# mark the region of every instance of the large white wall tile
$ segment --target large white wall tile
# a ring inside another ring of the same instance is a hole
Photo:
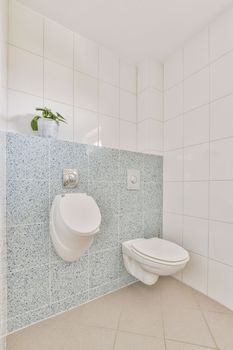
[[[183,282],[196,289],[203,293],[207,293],[207,278],[208,262],[207,258],[204,257],[190,252],[190,260],[183,272]]]
[[[232,297],[233,283],[233,267],[222,264],[212,260],[211,259],[209,263],[208,284],[208,295],[212,298],[214,299],[233,310],[233,301]]]
[[[184,114],[184,146],[188,146],[202,143],[210,141],[209,140],[209,105],[204,106]]]
[[[184,185],[184,214],[188,216],[193,216],[203,218],[208,218],[208,182],[185,182]]]
[[[209,143],[198,145],[196,146],[188,147],[184,149],[184,180],[187,181],[204,180],[208,180],[209,178]]]
[[[216,220],[229,222],[233,223],[233,217],[232,213],[233,203],[233,181],[211,181],[210,184],[210,217],[212,220]]]
[[[75,110],[75,140],[80,143],[95,145],[97,146],[99,142],[99,133],[98,120],[98,116],[96,112],[89,111],[84,109],[79,108]]]
[[[173,54],[165,61],[164,68],[164,85],[165,89],[167,89],[179,83],[183,80],[183,50],[178,50]]]
[[[60,113],[66,120],[67,123],[60,123],[58,137],[58,139],[69,141],[74,141],[74,113],[73,106],[71,106],[59,103],[49,100],[45,100],[44,102],[45,106],[52,110],[52,111]]]
[[[100,79],[104,81],[112,84],[116,86],[120,85],[119,84],[119,58],[110,51],[104,48],[100,48],[99,57],[99,75]]]
[[[136,95],[124,90],[120,90],[120,118],[125,120],[126,121],[135,122],[137,121],[136,102]]]
[[[184,248],[195,253],[205,256],[208,256],[208,221],[209,220],[192,217],[184,216],[183,229],[183,244]]]
[[[144,120],[146,121],[139,122],[137,125],[137,143],[138,151],[143,152],[149,150],[149,130],[148,123],[149,125],[149,120]]]
[[[102,146],[114,148],[118,148],[119,146],[119,119],[110,117],[102,115],[100,117],[100,127],[99,140],[99,144]]]
[[[211,100],[215,100],[216,99],[232,93],[233,93],[233,81],[232,77],[233,73],[233,64],[232,66],[233,58],[233,52],[229,53],[218,60],[211,65],[210,75],[211,87]]]
[[[135,94],[136,94],[137,90],[137,70],[135,65],[129,64],[121,60],[120,63],[120,88],[124,89]]]
[[[95,78],[98,78],[98,57],[99,53],[97,44],[79,35],[76,35],[75,38],[75,56],[74,54],[75,59],[74,68],[83,73],[87,74]]]
[[[182,147],[183,145],[183,116],[170,120],[166,121],[164,124],[164,149],[165,151],[177,149]]]
[[[208,29],[203,30],[199,35],[195,36],[193,40],[189,41],[185,47],[184,48],[184,77],[186,77],[193,73],[197,72],[199,70],[207,65],[209,61],[209,54]]]
[[[232,252],[233,242],[233,224],[231,224],[220,222],[214,221],[210,221],[210,229],[209,250],[209,254],[211,258],[220,262],[233,266],[233,256]]]
[[[152,151],[157,151],[163,152],[163,123],[155,120],[149,119],[147,125],[148,125],[149,135],[149,149]],[[156,152],[152,152],[155,154],[156,154]]]
[[[167,120],[182,114],[183,110],[183,84],[179,84],[171,88],[164,93],[164,119]]]
[[[210,127],[211,125],[210,132],[210,136],[212,140],[226,137],[233,136],[233,117],[232,119],[233,111],[233,95],[231,95],[224,98],[222,98],[216,101],[211,104],[211,114]]]
[[[163,63],[159,62],[155,60],[150,60],[150,72],[149,70],[150,76],[150,86],[155,89],[157,89],[161,91],[163,91],[164,87],[164,67]]]
[[[164,211],[178,214],[182,214],[183,212],[183,182],[165,182],[164,185]]]
[[[67,66],[71,68],[73,67],[73,63],[74,41],[74,37],[73,32],[53,21],[46,19],[44,29],[44,52],[45,58],[49,59],[56,62]]]
[[[161,91],[163,90],[164,83],[163,64],[155,60],[151,59],[144,59],[138,66],[138,92],[140,92],[148,88],[153,88],[157,89]]]
[[[228,138],[230,139],[225,139],[212,142],[211,141],[210,148],[210,176],[212,180],[226,180],[230,179],[233,180],[233,151],[232,153],[233,147],[233,138]]]
[[[43,56],[43,17],[35,12],[26,7],[17,1],[11,0],[9,3],[9,42],[14,45],[20,48],[30,51],[35,54]]]
[[[169,213],[164,213],[163,218],[163,235],[164,239],[166,239],[180,245],[182,245],[182,241],[183,223],[183,217],[184,216],[175,214]]]
[[[209,68],[206,68],[196,73],[184,81],[184,110],[187,111],[196,108],[209,102]]]
[[[145,121],[138,123],[137,128],[137,134],[138,150],[141,151],[149,153],[157,154],[161,154],[163,151],[163,123],[150,119],[145,120]]]
[[[7,130],[13,132],[24,134],[28,135],[33,133],[30,124],[33,117],[37,112],[35,110],[36,107],[43,107],[43,98],[39,97],[16,91],[8,89],[8,107],[7,126]]]
[[[233,30],[233,8],[231,8],[219,17],[218,19],[211,23],[210,28],[210,54],[211,60],[215,60],[216,59],[227,52],[233,49],[233,38],[232,34]]]
[[[120,120],[120,149],[122,149],[132,151],[136,151],[137,149],[137,127],[136,123],[132,123],[125,121]]]
[[[36,96],[43,96],[43,59],[40,57],[25,51],[9,45],[8,56],[8,87],[13,89],[32,94]]]
[[[44,65],[44,92],[45,98],[59,102],[65,103],[73,106],[73,71],[70,69],[56,63],[52,62],[48,60],[45,60]]]
[[[142,121],[149,118],[154,119],[159,121],[163,121],[163,93],[157,90],[151,88],[145,90],[137,95],[138,107],[138,121]]]
[[[116,117],[119,116],[119,89],[113,86],[106,83],[100,82],[99,85],[99,103],[100,113],[107,115]]]
[[[180,149],[178,150],[165,152],[164,155],[163,162],[164,166],[163,167],[164,179],[167,181],[182,181],[183,179],[183,151],[184,150]]]
[[[76,99],[75,101],[78,107],[91,110],[93,111],[97,111],[98,109],[98,80],[87,75],[79,72],[75,74],[77,79],[76,82],[77,86],[76,93]]]

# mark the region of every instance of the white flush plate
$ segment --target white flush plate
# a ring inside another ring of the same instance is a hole
[[[140,188],[140,171],[135,169],[127,169],[127,189],[134,190],[139,190]]]

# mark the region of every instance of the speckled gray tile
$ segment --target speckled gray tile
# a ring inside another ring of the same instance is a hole
[[[135,169],[140,171],[140,179],[142,183],[143,181],[143,155],[144,154],[140,153],[125,151],[120,151],[120,182],[127,184],[127,169]]]
[[[146,154],[144,154],[144,168],[143,173],[144,181],[147,182],[160,182],[161,184],[163,177],[163,160],[162,156],[158,156]]]
[[[8,267],[9,271],[17,270],[50,263],[49,262],[49,234],[47,226],[44,224],[36,224],[32,225],[23,225],[11,227],[8,228],[7,237],[7,245]]]
[[[119,186],[120,206],[120,213],[123,214],[135,212],[142,212],[143,210],[143,183],[141,183],[141,189],[139,190],[129,190],[127,189],[125,184],[120,184]]]
[[[9,322],[9,329],[13,330],[41,319],[69,309],[87,301],[135,281],[133,277],[127,273],[123,263],[120,241],[144,236],[148,238],[156,232],[161,229],[161,217],[157,214],[162,212],[162,166],[161,157],[150,155],[143,155],[139,153],[109,149],[103,147],[87,146],[63,141],[42,139],[35,137],[27,137],[11,134],[8,138],[8,160],[7,209],[9,272],[8,281],[9,295],[8,300]],[[100,208],[102,219],[102,223],[100,233],[96,235],[93,244],[86,255],[77,262],[69,264],[63,261],[55,252],[50,240],[48,228],[50,205],[56,193],[75,192],[86,192],[93,196]],[[66,191],[62,185],[63,168],[78,168],[80,181],[77,189]],[[141,170],[141,191],[129,191],[126,187],[126,170],[131,168]],[[44,223],[47,227],[47,233],[42,229]],[[15,165],[15,175],[11,174]],[[27,270],[24,266],[31,266]],[[28,177],[34,180],[27,181]]]
[[[34,310],[39,309],[49,304],[49,271],[48,266],[38,267],[17,271],[12,272],[8,274],[8,317],[11,318],[23,313]]]
[[[106,148],[102,147],[88,146],[89,154],[89,177],[90,181],[112,181],[117,182],[119,177],[119,151],[115,149]]]
[[[143,237],[143,213],[131,212],[133,213],[128,213],[125,215],[121,215],[119,218],[119,241],[122,242],[133,239]]]
[[[53,315],[61,312],[66,311],[72,308],[80,305],[88,301],[88,292],[86,291],[83,292],[78,294],[63,300],[61,300],[55,303],[52,303],[51,307],[51,311]]]
[[[81,293],[88,290],[88,256],[86,255],[82,257],[76,262],[72,263],[66,262],[61,260],[60,262],[56,263],[52,263],[50,268],[51,270],[50,274],[51,282],[51,302],[54,303],[58,301],[73,297],[77,294]]]
[[[144,211],[145,211],[149,210],[154,211],[157,213],[162,213],[163,190],[162,185],[162,184],[154,182],[149,182],[144,184]]]
[[[137,279],[131,275],[126,272],[120,276],[119,279],[119,288],[124,287],[130,284],[137,282]]]
[[[12,225],[25,224],[29,224],[45,222],[48,220],[49,212],[49,185],[48,181],[36,180],[32,181],[20,180],[15,181],[10,179],[9,178],[7,186],[7,223],[10,227]]]
[[[89,288],[94,288],[102,285],[117,279],[118,277],[118,268],[119,254],[118,249],[111,249],[103,251],[91,254],[90,253],[89,260]]]
[[[16,330],[20,329],[44,319],[49,317],[50,315],[51,317],[51,310],[50,306],[46,306],[44,307],[39,309],[24,313],[24,314],[13,317],[8,319],[8,332],[16,331]]]
[[[119,201],[118,188],[118,184],[114,183],[106,182],[90,182],[89,185],[89,193],[96,201],[100,209],[102,217],[117,214],[119,210]]]
[[[153,211],[152,211],[149,210],[144,213],[144,237],[147,238],[151,238],[160,235],[162,235],[162,217],[161,215],[156,213]]]
[[[118,247],[118,216],[116,215],[104,215],[106,216],[102,216],[100,230],[95,236],[94,239],[92,246],[90,248],[90,252],[96,252],[105,249]]]
[[[51,141],[50,150],[50,182],[51,202],[55,195],[60,193],[69,192],[87,192],[88,172],[88,161],[87,146],[70,142],[62,141]],[[78,169],[79,179],[79,183],[77,188],[73,189],[65,189],[63,186],[63,170],[66,168],[71,168]]]
[[[30,136],[26,137],[22,135],[9,133],[7,136],[7,174],[8,178],[15,179],[32,179],[30,180],[39,179],[48,179],[49,173],[49,139],[35,136]]]
[[[117,289],[118,289],[118,284],[119,286],[118,279],[112,281],[111,282],[95,288],[90,289],[89,292],[89,299],[91,300],[98,297],[106,294]]]

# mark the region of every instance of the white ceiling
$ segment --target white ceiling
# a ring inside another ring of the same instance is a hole
[[[67,27],[100,44],[113,50],[118,54],[131,61],[137,62],[146,57],[153,57],[162,61],[174,50],[183,44],[186,40],[199,31],[210,21],[231,4],[233,0],[20,0],[25,4],[46,16],[57,21]]]

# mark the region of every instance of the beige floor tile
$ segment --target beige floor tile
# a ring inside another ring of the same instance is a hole
[[[204,347],[196,345],[195,345],[184,343],[177,342],[168,340],[166,340],[166,350],[208,350],[212,349],[208,347]]]
[[[205,312],[204,314],[207,322],[209,326],[215,340],[217,344],[217,347],[221,350],[232,350],[233,348],[233,316],[229,314],[218,313],[210,312]]]
[[[92,327],[82,326],[80,325],[77,329],[75,334],[74,334],[68,339],[65,345],[64,350],[113,350],[114,343],[116,335],[116,331],[108,329]]]
[[[159,289],[154,286],[148,286],[142,284],[142,283],[138,283],[128,287],[122,299],[123,307],[124,308],[131,305],[139,305],[137,304],[143,305],[146,307],[156,306],[160,306],[161,302],[161,294]]]
[[[7,337],[7,350],[48,350],[63,350],[67,340],[71,336],[72,332],[69,327],[69,325],[62,321],[57,317],[47,320],[17,332]]]
[[[197,301],[199,305],[202,310],[207,311],[219,312],[228,313],[233,315],[233,312],[229,309],[222,305],[205,295],[197,291],[194,291],[194,294]]]
[[[164,312],[163,314],[164,318],[165,338],[193,344],[205,346],[214,347],[215,345],[204,319],[200,311],[198,310],[173,308],[169,307],[164,308]]]
[[[129,304],[125,305],[122,311],[119,324],[119,329],[123,331],[133,332],[135,333],[162,338],[164,333],[163,332],[163,326],[162,315],[161,311],[160,306],[152,303],[149,306],[144,303],[136,303],[134,304]]]
[[[116,331],[108,329],[90,327],[78,325],[75,332],[74,330],[68,333],[54,327],[48,327],[47,330],[38,328],[31,329],[29,333],[24,331],[14,335],[9,336],[7,340],[7,349],[10,350],[85,350],[112,350],[115,341]]]
[[[158,339],[153,337],[149,337],[135,334],[132,334],[124,332],[119,332],[117,335],[116,341],[115,345],[114,350],[165,350],[165,347],[164,342],[162,339]]]
[[[193,289],[188,286],[185,285],[179,281],[173,278],[162,278],[159,286],[161,291],[161,299],[162,305],[166,306],[177,307],[187,307],[199,309],[199,306],[195,297]]]
[[[74,322],[85,325],[96,326],[106,328],[115,329],[117,328],[122,306],[121,298],[116,294],[109,294],[104,297],[97,299],[82,306],[77,314],[77,317],[75,317],[75,312],[73,316]]]

